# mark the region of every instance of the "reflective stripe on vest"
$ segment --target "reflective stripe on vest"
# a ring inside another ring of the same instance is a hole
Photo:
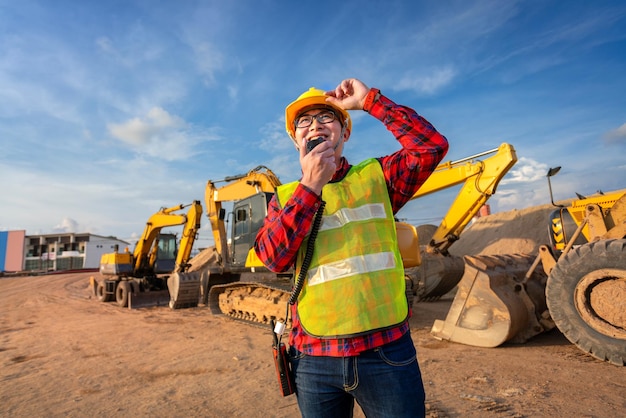
[[[398,247],[393,214],[383,173],[378,160],[372,159],[352,167],[343,180],[325,185],[322,194],[326,204],[306,282],[298,300],[298,314],[304,330],[311,335],[323,338],[350,337],[395,326],[403,322],[408,316],[408,307],[406,302],[404,272]],[[279,202],[287,202],[299,182],[293,182],[279,187],[277,191]],[[298,275],[306,246],[306,239],[300,248],[296,270]]]

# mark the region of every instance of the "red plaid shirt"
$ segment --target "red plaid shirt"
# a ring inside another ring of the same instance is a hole
[[[414,194],[425,181],[443,158],[448,150],[448,143],[445,137],[438,133],[430,123],[410,108],[396,104],[381,94],[367,111],[373,116],[380,120],[402,145],[402,149],[390,155],[378,158],[384,173],[393,210],[395,214]],[[302,184],[298,186],[290,199],[281,210],[274,196],[268,207],[268,214],[255,242],[255,250],[258,256],[270,270],[277,272],[285,272],[294,265],[298,250],[311,226],[315,213],[322,199]],[[292,330],[289,343],[300,351],[312,356],[351,356],[396,340],[406,333],[409,327],[407,322],[388,330],[374,332],[364,336],[336,339],[322,339],[313,337],[303,332],[295,307],[292,310]],[[346,175],[351,166],[343,156],[340,165],[331,181],[339,181]]]

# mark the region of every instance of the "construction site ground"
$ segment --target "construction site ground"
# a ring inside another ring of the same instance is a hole
[[[205,306],[175,311],[165,306],[131,310],[94,300],[88,289],[88,277],[94,273],[79,273],[0,278],[0,416],[93,417],[129,416],[142,417],[299,417],[295,396],[283,397],[279,394],[272,357],[270,330],[246,325],[212,315]],[[626,368],[599,361],[583,353],[556,330],[540,335],[523,345],[505,344],[497,348],[478,348],[434,339],[429,333],[434,319],[444,319],[453,298],[451,293],[437,302],[416,302],[410,324],[421,367],[427,395],[427,416],[434,417],[626,417]],[[456,245],[456,254],[531,252],[545,242],[545,207],[487,216],[475,222]],[[356,407],[355,417],[363,417],[362,412]]]

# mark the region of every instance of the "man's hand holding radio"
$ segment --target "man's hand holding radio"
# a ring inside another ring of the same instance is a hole
[[[330,141],[323,139],[307,154],[307,139],[303,139],[300,149],[300,159],[303,175],[301,183],[319,195],[321,193],[322,187],[330,181],[337,168],[334,150]]]

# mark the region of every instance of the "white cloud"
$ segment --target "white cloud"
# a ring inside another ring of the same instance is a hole
[[[238,102],[239,94],[239,87],[235,85],[229,85],[227,89],[229,98],[230,98],[233,103],[237,103]]]
[[[513,189],[507,189],[499,188],[494,196],[488,202],[492,208],[492,212],[498,212],[522,209],[538,205],[542,205],[549,202],[548,193],[536,185],[532,186],[528,185],[526,186],[517,186]]]
[[[128,67],[134,67],[143,63],[156,61],[163,57],[164,49],[167,45],[166,40],[159,31],[148,25],[144,25],[140,19],[126,25],[124,29],[111,36],[100,36],[96,38],[95,43],[98,48],[103,52],[114,58],[117,62]]]
[[[81,229],[79,223],[75,220],[66,216],[60,223],[53,228],[54,233],[70,233],[85,232],[84,229]]]
[[[436,69],[430,73],[425,75],[412,73],[407,74],[394,85],[394,90],[413,90],[419,93],[426,94],[433,94],[444,87],[450,84],[456,75],[456,71],[450,66]]]
[[[217,139],[215,135],[201,135],[195,132],[194,128],[179,117],[171,114],[159,107],[154,107],[148,111],[145,117],[135,117],[119,124],[111,123],[107,125],[110,134],[130,146],[137,153],[172,161],[187,158],[191,155],[200,152],[194,147],[197,143],[203,140]]]
[[[112,44],[112,42],[109,38],[105,36],[101,36],[96,39],[96,45],[103,51],[109,53],[117,54]]]
[[[150,110],[144,119],[136,117],[121,124],[109,124],[108,127],[112,135],[123,141],[135,146],[141,146],[149,144],[151,142],[158,141],[163,131],[174,130],[184,127],[184,122],[180,118],[171,115],[161,108],[155,107]]]
[[[543,163],[540,163],[529,158],[521,157],[517,163],[500,183],[503,185],[515,183],[529,183],[540,179],[546,176],[548,169],[547,165]]]

